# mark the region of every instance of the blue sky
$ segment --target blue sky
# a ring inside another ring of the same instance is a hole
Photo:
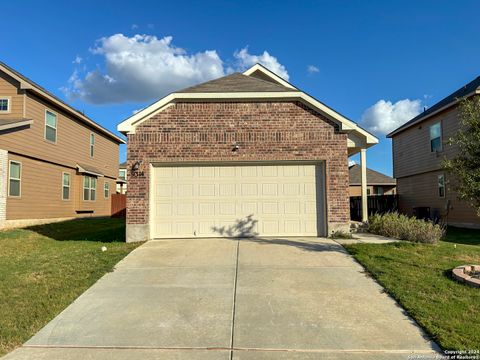
[[[180,2],[138,1],[26,1],[2,3],[2,13],[7,14],[0,23],[0,33],[4,34],[0,51],[0,59],[79,109],[114,132],[117,123],[170,90],[223,73],[244,68],[254,61],[263,61],[287,73],[292,83],[346,116],[377,133],[382,141],[368,151],[368,166],[391,175],[391,144],[384,135],[391,127],[405,121],[425,106],[429,106],[479,75],[480,31],[478,24],[480,1],[321,1],[184,1]],[[173,77],[171,69],[179,69],[180,73]],[[121,161],[126,156],[124,147],[121,151]],[[119,96],[109,98],[113,92]]]

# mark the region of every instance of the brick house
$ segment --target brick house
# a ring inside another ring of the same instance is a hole
[[[348,157],[361,151],[362,169],[365,174],[366,149],[379,140],[353,122],[295,87],[258,63],[243,73],[236,73],[173,93],[135,114],[118,125],[118,130],[128,136],[127,165],[127,242],[158,238],[182,238],[228,236],[324,236],[334,230],[349,228],[349,184]]]

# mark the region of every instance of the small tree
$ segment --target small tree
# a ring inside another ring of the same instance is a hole
[[[470,99],[465,99],[460,102],[459,109],[459,118],[461,125],[460,129],[457,134],[448,140],[448,144],[457,146],[458,150],[458,154],[454,157],[445,159],[443,164],[445,169],[454,176],[455,180],[452,184],[457,193],[459,198],[471,204],[476,211],[478,216],[480,216],[480,96],[475,96]]]

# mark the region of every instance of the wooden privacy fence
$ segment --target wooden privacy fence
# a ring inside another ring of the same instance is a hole
[[[126,195],[124,194],[112,194],[111,197],[111,215],[112,217],[121,218],[125,218],[126,216]]]
[[[371,195],[367,197],[368,211],[368,216],[372,215],[376,213],[382,213],[398,211],[398,195]],[[361,196],[350,197],[350,216],[351,220],[358,221],[362,221],[362,207],[361,209],[362,200]]]

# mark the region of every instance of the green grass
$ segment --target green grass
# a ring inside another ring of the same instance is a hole
[[[102,276],[113,269],[114,265],[140,244],[128,244],[124,242],[125,220],[115,219],[87,219],[0,232],[0,356],[20,345],[32,336]],[[101,246],[107,246],[107,251],[101,252]]]
[[[367,270],[407,311],[432,337],[443,349],[453,350],[480,349],[480,289],[471,287],[457,282],[451,278],[451,269],[459,265],[476,263],[480,265],[480,231],[454,228],[448,228],[445,240],[435,245],[404,242],[383,245],[371,244],[360,244],[346,245],[345,247]]]

